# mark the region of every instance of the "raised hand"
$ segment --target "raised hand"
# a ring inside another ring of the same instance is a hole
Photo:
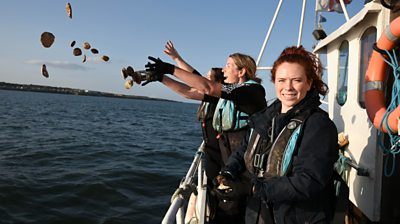
[[[148,59],[154,62],[152,63],[148,62],[145,66],[147,71],[151,72],[157,75],[172,74],[174,73],[175,67],[174,65],[167,63],[163,62],[161,59],[157,58],[157,59],[153,57],[149,56]]]
[[[164,53],[171,57],[171,59],[175,60],[177,59],[181,59],[181,57],[178,52],[174,47],[172,41],[168,41],[165,46]]]

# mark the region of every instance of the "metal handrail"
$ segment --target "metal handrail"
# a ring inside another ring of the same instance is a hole
[[[197,224],[202,224],[206,223],[206,213],[207,193],[207,177],[205,171],[205,166],[204,157],[202,157],[200,162],[198,172],[197,198],[196,205],[196,210],[198,213],[198,219]]]
[[[176,195],[174,194],[171,204],[164,217],[162,221],[162,224],[184,223],[184,218],[185,214],[183,206],[186,199],[180,192]],[[201,163],[203,157],[204,149],[204,140],[199,147],[194,158],[192,163],[186,175],[182,180],[178,188],[175,192],[179,192],[180,189],[185,189],[193,184],[194,176],[195,178],[196,171]],[[199,179],[199,181],[201,184],[205,180],[203,179],[201,183]],[[200,170],[204,170],[201,167]],[[201,175],[202,178],[205,175]]]

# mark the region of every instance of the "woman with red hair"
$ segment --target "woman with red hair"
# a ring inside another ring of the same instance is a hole
[[[329,223],[333,216],[334,185],[333,184],[334,164],[338,157],[337,146],[337,129],[326,112],[319,108],[320,102],[319,95],[327,95],[328,87],[322,80],[322,66],[317,56],[301,47],[287,47],[273,64],[271,80],[274,84],[276,93],[278,99],[264,110],[251,116],[249,120],[250,129],[241,148],[232,154],[226,166],[217,178],[220,184],[231,191],[235,190],[235,178],[246,170],[252,174],[252,196],[247,205],[246,218],[246,223]]]

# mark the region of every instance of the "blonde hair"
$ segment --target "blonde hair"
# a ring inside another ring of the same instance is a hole
[[[246,71],[246,75],[245,73],[246,80],[253,80],[259,83],[261,83],[262,80],[256,76],[256,72],[257,68],[255,61],[251,56],[240,53],[234,53],[228,56],[231,58],[232,58],[235,64],[238,68],[239,70],[244,68]]]

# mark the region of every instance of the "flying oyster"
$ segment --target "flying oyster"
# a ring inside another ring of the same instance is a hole
[[[42,74],[44,77],[48,78],[49,77],[49,73],[48,72],[45,64],[43,64],[41,68]]]
[[[142,80],[141,79],[141,75],[135,72],[134,72],[132,76],[134,82],[137,82],[135,83],[140,84]]]
[[[72,19],[72,8],[70,3],[68,2],[66,5],[66,12],[68,17]]]
[[[82,55],[82,50],[79,48],[74,48],[73,50],[73,54],[74,56],[78,56]]]
[[[52,33],[48,32],[43,32],[41,35],[40,42],[41,40],[42,45],[46,48],[52,47],[51,46],[54,42],[55,41],[55,37]]]
[[[102,60],[106,62],[109,61],[109,57],[105,55],[104,54],[101,58]]]
[[[127,80],[125,83],[125,87],[126,89],[130,89],[133,85],[133,80]]]
[[[122,75],[125,80],[128,76],[131,76],[132,77],[132,81],[133,81],[138,84],[140,84],[142,80],[140,74],[134,71],[134,69],[130,66],[126,67],[128,68],[122,68]]]
[[[87,50],[91,48],[91,46],[88,42],[84,42],[83,44],[83,48]]]
[[[98,54],[99,52],[97,49],[93,48],[92,47],[91,52],[94,54]]]
[[[121,70],[123,78],[125,79],[129,76],[128,73],[127,69],[126,68],[122,68],[122,72]]]

